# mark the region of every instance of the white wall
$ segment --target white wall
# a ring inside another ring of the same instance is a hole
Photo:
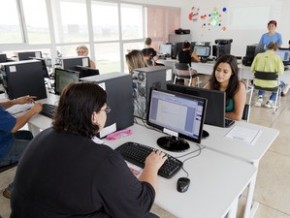
[[[288,47],[288,41],[290,38],[290,29],[289,18],[290,0],[226,0],[212,1],[200,0],[190,1],[186,0],[182,5],[182,21],[181,19],[182,28],[191,30],[192,36],[192,41],[199,41],[197,42],[209,41],[214,42],[215,39],[233,39],[232,48],[232,54],[241,56],[245,55],[246,46],[250,44],[258,43],[259,40],[262,34],[267,31],[267,22],[272,19],[278,21],[277,32],[282,33],[283,43],[282,47]],[[221,16],[221,27],[216,27],[208,26],[206,24],[206,28],[202,28],[203,24],[211,22],[208,16],[212,11],[216,7]],[[197,21],[190,21],[188,18],[188,14],[190,13],[192,6],[199,8],[199,17]],[[207,19],[201,19],[200,15],[206,15]],[[222,8],[227,8],[227,12],[222,12]],[[226,28],[223,32],[222,27]]]

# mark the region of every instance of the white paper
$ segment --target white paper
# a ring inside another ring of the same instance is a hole
[[[261,134],[262,132],[262,130],[254,128],[243,127],[235,125],[226,135],[226,137],[236,140],[245,142],[251,145],[254,145],[257,140]]]
[[[27,103],[25,104],[19,104],[13,105],[13,106],[6,109],[9,113],[15,116],[16,115],[22,112],[24,112],[30,109],[31,109],[31,108],[33,105],[33,103]]]
[[[143,171],[143,170],[142,168],[135,165],[127,161],[125,161],[128,166],[130,170],[133,174],[135,176],[138,178],[139,178]]]

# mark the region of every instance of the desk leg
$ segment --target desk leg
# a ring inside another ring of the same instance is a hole
[[[244,211],[244,216],[242,217],[247,218],[249,218],[255,216],[253,215],[251,210],[255,208],[252,206],[254,206],[253,202],[255,186],[257,174],[257,171],[253,176],[253,178],[252,178],[250,183],[249,183],[247,196],[246,203]],[[253,164],[256,165],[258,164]],[[257,210],[257,207],[256,208]]]
[[[42,131],[37,127],[29,123],[28,124],[28,128],[30,132],[31,130],[31,134],[32,133],[34,137],[40,132]]]
[[[239,198],[236,198],[233,202],[229,211],[226,217],[227,218],[235,218],[237,217],[238,203]]]

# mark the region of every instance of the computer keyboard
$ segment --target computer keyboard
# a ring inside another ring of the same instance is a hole
[[[43,104],[42,107],[42,111],[39,113],[50,118],[52,118],[56,110],[57,106],[49,104]]]
[[[140,167],[144,168],[144,163],[146,158],[151,152],[155,150],[154,148],[134,142],[126,142],[115,149],[123,156],[125,160]],[[182,162],[168,154],[166,154],[168,158],[158,171],[158,175],[159,175],[165,178],[170,178],[176,174],[181,168],[183,164]]]
[[[233,125],[235,122],[234,120],[229,119],[225,119],[225,127],[229,127]]]

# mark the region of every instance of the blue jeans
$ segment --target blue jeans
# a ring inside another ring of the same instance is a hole
[[[269,99],[270,100],[274,102],[276,100],[277,92],[272,92],[272,93]],[[286,85],[284,81],[280,81],[279,88],[280,86],[280,90],[284,90],[283,89],[285,86]],[[258,92],[258,96],[264,96],[265,91],[263,90],[259,90]]]
[[[7,155],[0,161],[0,167],[2,166],[6,166],[17,163],[21,157],[26,147],[33,137],[32,133],[29,131],[23,130],[21,130],[14,133],[14,138],[15,138],[11,149]],[[14,187],[14,183],[12,182],[7,188],[11,193]]]

